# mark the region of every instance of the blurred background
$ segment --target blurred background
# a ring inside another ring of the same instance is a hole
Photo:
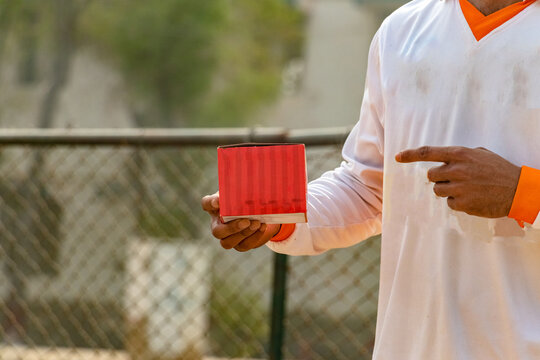
[[[281,331],[284,341],[271,340],[271,317],[275,311],[274,254],[264,247],[245,255],[223,251],[209,233],[208,218],[200,209],[200,197],[217,189],[216,145],[236,141],[233,129],[248,128],[247,134],[263,133],[266,128],[319,129],[305,134],[310,179],[340,164],[340,149],[348,129],[356,123],[362,99],[369,44],[381,21],[405,1],[379,0],[0,0],[0,126],[5,136],[0,136],[0,359],[208,359],[212,358],[369,359],[373,344],[377,302],[379,239],[370,239],[357,246],[316,257],[289,258],[286,267],[286,310]],[[159,146],[144,143],[145,133],[139,133],[139,144],[90,144],[73,140],[69,146],[48,138],[36,145],[27,139],[10,144],[10,131],[44,138],[51,129],[108,129],[106,135],[128,128],[165,128],[177,135],[178,143]],[[220,141],[193,142],[183,135],[188,127],[202,137],[220,134]],[[295,140],[284,130],[280,140]],[[284,353],[275,356],[276,343]]]

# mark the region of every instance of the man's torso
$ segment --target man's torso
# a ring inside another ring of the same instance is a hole
[[[420,0],[408,4],[387,19],[379,33],[382,88],[385,106],[383,233],[380,300],[375,359],[523,359],[540,358],[540,230],[520,229],[515,221],[508,219],[484,219],[449,210],[444,199],[436,198],[426,177],[427,170],[435,164],[397,164],[392,157],[399,151],[424,145],[486,147],[516,164],[540,168],[540,3],[536,3],[479,41],[475,39],[461,11],[458,0]]]

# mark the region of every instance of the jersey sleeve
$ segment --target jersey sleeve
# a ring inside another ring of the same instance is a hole
[[[508,217],[512,218],[518,221],[522,226],[526,223],[532,224],[532,228],[540,229],[540,216],[538,216],[540,212],[540,170],[524,166],[523,166],[511,209]]]
[[[267,242],[268,247],[277,252],[293,255],[315,255],[331,249],[349,247],[381,232],[383,175],[384,117],[384,104],[381,90],[379,33],[376,33],[370,49],[365,92],[359,121],[355,126],[344,144],[342,155],[344,160],[340,167],[326,173],[308,184],[307,209],[308,223],[296,225],[290,235],[286,240]]]

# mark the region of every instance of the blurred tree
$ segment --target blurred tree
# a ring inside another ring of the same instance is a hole
[[[134,119],[142,126],[172,126],[181,124],[174,121],[174,114],[180,107],[187,109],[208,88],[216,62],[215,39],[223,22],[224,12],[224,4],[222,0],[195,1],[191,0],[161,0],[157,2],[150,2],[146,0],[103,0],[94,2],[84,19],[83,28],[88,35],[87,39],[96,44],[108,55],[116,61],[125,78],[131,94],[135,96],[133,100],[136,112],[144,114]]]
[[[273,100],[279,92],[282,69],[290,59],[299,56],[302,48],[302,15],[282,0],[161,0],[157,2],[142,0],[0,0],[0,56],[7,34],[13,33],[17,43],[19,79],[24,83],[32,83],[37,79],[38,51],[45,44],[44,53],[52,58],[52,90],[45,96],[50,99],[67,80],[70,62],[77,41],[96,46],[106,58],[114,60],[119,70],[123,73],[130,96],[134,121],[141,126],[179,126],[236,125],[246,122],[259,108]],[[41,117],[39,126],[50,121]],[[54,99],[45,103],[54,104]]]
[[[219,47],[218,68],[212,90],[202,102],[194,121],[198,124],[220,126],[229,126],[247,122],[260,107],[273,101],[279,93],[283,70],[289,61],[300,56],[303,50],[303,18],[301,13],[280,0],[235,0],[229,2],[227,25],[220,38]]]
[[[25,1],[19,0],[0,0],[0,58],[4,53],[6,41],[10,33],[14,33],[17,40],[19,62],[17,63],[18,79],[22,84],[28,84],[32,83],[36,80],[38,33],[38,17],[41,3],[30,0]]]
[[[141,0],[102,0],[94,2],[85,16],[82,28],[87,40],[116,62],[123,74],[131,92],[136,121],[139,126],[173,126],[234,125],[244,122],[255,110],[275,97],[278,93],[282,67],[292,57],[298,55],[302,38],[301,17],[297,11],[278,0],[207,0],[203,1],[183,0],[163,0],[156,2]]]

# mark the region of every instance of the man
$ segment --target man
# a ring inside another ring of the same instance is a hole
[[[540,359],[540,220],[536,221],[540,207],[540,164],[540,4],[533,0],[415,0],[396,11],[383,24],[374,38],[370,51],[366,88],[360,119],[343,147],[343,166],[314,181],[308,186],[308,224],[273,226],[241,220],[222,225],[217,218],[219,194],[203,198],[203,208],[213,215],[213,233],[224,247],[244,251],[266,244],[275,251],[291,254],[317,254],[329,249],[350,246],[382,231],[382,242],[379,309],[373,359]]]

